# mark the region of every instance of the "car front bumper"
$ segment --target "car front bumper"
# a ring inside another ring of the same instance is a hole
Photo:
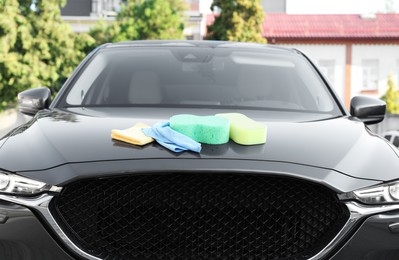
[[[394,260],[399,259],[399,210],[395,211],[373,215],[365,219],[365,220],[358,229],[354,232],[350,238],[346,239],[346,241],[335,255],[331,258],[332,260],[357,259],[371,259],[369,260],[375,259]]]
[[[68,244],[68,238],[62,237],[63,233],[56,230],[53,223],[48,223],[51,216],[44,216],[46,209],[46,204],[51,198],[51,196],[42,196],[40,200],[36,200],[36,206],[22,206],[8,201],[0,200],[0,259],[21,260],[49,260],[57,259],[62,260],[81,259],[85,259],[84,253],[75,249]],[[373,210],[369,208],[363,209],[361,205],[349,203],[348,207],[351,211],[351,218],[341,232],[331,244],[323,251],[310,259],[330,259],[334,260],[349,259],[379,259],[390,260],[399,259],[399,209],[390,210],[383,213],[372,214]]]
[[[74,259],[60,246],[50,234],[32,211],[26,207],[2,201],[0,201],[0,259],[9,260],[70,260]]]

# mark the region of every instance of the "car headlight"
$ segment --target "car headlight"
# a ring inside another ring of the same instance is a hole
[[[62,191],[60,187],[55,186],[38,181],[23,177],[19,176],[15,174],[0,171],[0,193],[12,194],[19,195],[31,195],[40,193],[48,191],[53,192],[57,192]]]
[[[362,189],[342,194],[340,196],[341,199],[354,199],[367,204],[384,204],[399,203],[399,181],[389,183],[380,185]]]

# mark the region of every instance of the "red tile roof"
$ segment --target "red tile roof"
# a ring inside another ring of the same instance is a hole
[[[310,15],[272,14],[266,13],[263,25],[263,34],[266,38],[271,39],[330,39],[399,39],[399,14],[375,14],[375,18],[362,18],[361,15],[353,14],[320,15],[322,14]],[[207,16],[207,25],[213,24],[215,17],[212,14]]]
[[[372,18],[363,18],[359,15],[299,15],[277,14],[265,14],[265,19],[263,25],[263,33],[266,38],[393,38],[399,38],[399,14],[377,14]]]

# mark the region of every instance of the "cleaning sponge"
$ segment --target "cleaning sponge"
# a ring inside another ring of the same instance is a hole
[[[223,144],[229,142],[229,137],[230,127],[229,120],[223,117],[209,116],[198,116],[187,114],[182,114],[170,117],[170,127],[174,130],[183,134],[193,139],[198,142],[208,144]]]
[[[216,114],[217,117],[225,118],[230,121],[230,138],[235,142],[239,144],[246,145],[252,145],[265,143],[266,141],[267,130],[266,126],[259,123],[253,120],[242,114],[238,113],[224,113],[220,114]]]
[[[137,124],[130,128],[122,130],[113,129],[111,133],[111,135],[112,139],[113,139],[136,145],[145,145],[154,141],[154,139],[150,137],[147,137],[142,131],[142,129],[151,127],[143,123],[137,123]]]

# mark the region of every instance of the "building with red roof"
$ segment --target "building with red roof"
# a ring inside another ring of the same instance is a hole
[[[329,15],[324,14],[310,15],[266,14],[263,26],[263,36],[272,44],[284,45],[300,49],[306,53],[319,65],[335,87],[340,96],[344,99],[348,106],[351,98],[362,93],[379,97],[385,93],[387,86],[387,78],[389,74],[393,75],[396,83],[399,83],[399,13],[390,14],[370,14],[366,15],[350,14]]]
[[[399,37],[399,14],[394,13],[390,14],[370,14],[366,15],[348,14],[327,15],[323,14],[306,15],[300,14],[296,15],[280,14],[266,14],[263,26],[263,35],[268,39],[270,43],[299,43],[320,41],[322,43],[338,42],[365,43],[373,44],[377,42],[386,43],[398,43]]]
[[[382,96],[386,91],[388,74],[392,74],[396,83],[399,84],[399,14],[395,13],[361,15],[355,14],[300,14],[266,13],[263,25],[263,36],[267,39],[269,44],[276,44],[299,49],[309,56],[319,66],[329,79],[342,99],[349,105],[351,97],[361,94],[372,95],[378,97]],[[213,23],[214,17],[210,14],[207,18],[208,25]]]

